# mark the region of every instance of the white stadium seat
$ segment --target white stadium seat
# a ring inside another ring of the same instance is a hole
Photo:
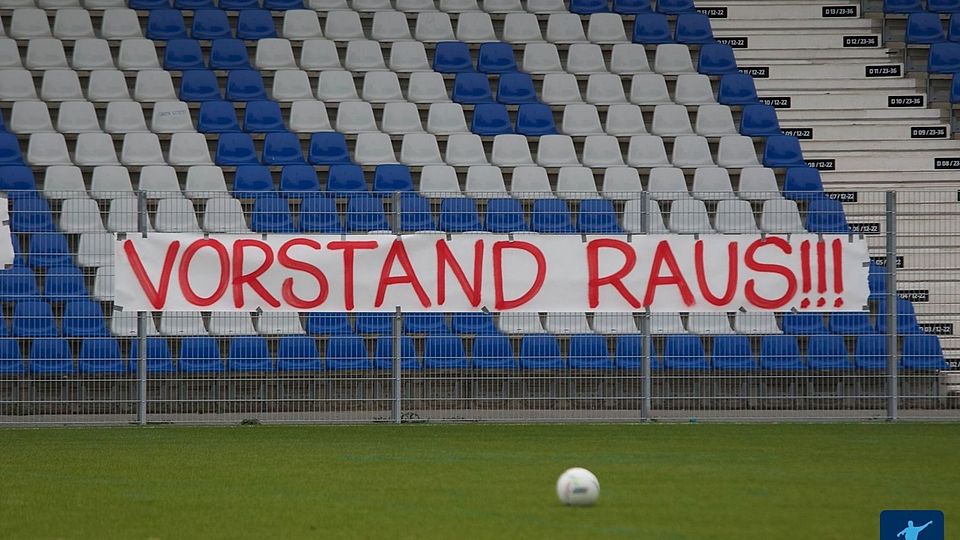
[[[58,113],[57,124],[57,131],[68,134],[94,132],[100,132],[101,128],[96,110],[93,103],[85,101],[74,101],[61,103]]]
[[[571,200],[590,199],[599,197],[597,190],[596,184],[592,170],[586,167],[571,166],[561,168],[557,176],[556,194],[560,198]]]

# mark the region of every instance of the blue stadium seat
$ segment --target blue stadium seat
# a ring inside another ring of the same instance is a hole
[[[168,342],[165,338],[156,336],[151,336],[146,338],[147,349],[146,366],[148,373],[173,373],[175,369],[171,353]],[[139,341],[135,339],[130,341],[130,346],[128,356],[128,368],[130,372],[136,373],[138,369],[139,353]]]
[[[283,119],[279,103],[267,100],[251,101],[246,104],[243,120],[243,130],[247,132],[255,132],[259,133],[274,132],[281,132],[286,130]]]
[[[22,165],[23,161],[21,156],[19,143],[16,136],[10,133],[0,132],[0,166],[9,165]]]
[[[806,165],[800,145],[799,141],[795,136],[779,135],[767,137],[764,148],[763,159],[763,165],[767,167],[774,168],[801,167]]]
[[[174,0],[174,8],[182,10],[197,10],[214,8],[213,0]]]
[[[90,300],[74,300],[65,304],[64,313],[62,319],[62,334],[67,337],[85,337],[108,336],[109,332],[104,322],[104,316],[100,304]]]
[[[33,234],[30,239],[29,244],[29,255],[28,264],[34,268],[48,268],[72,264],[72,254],[64,235],[57,233],[55,234]]]
[[[0,191],[7,192],[8,197],[12,198],[18,196],[15,191],[26,191],[25,195],[34,195],[31,192],[36,190],[37,188],[33,173],[29,167],[20,165],[11,165],[9,166],[0,166]]]
[[[567,201],[560,199],[538,199],[533,202],[531,218],[531,229],[533,232],[554,234],[575,234],[575,229],[571,221],[570,211]]]
[[[763,137],[782,134],[775,108],[769,105],[760,103],[754,103],[743,106],[741,114],[740,129],[740,134],[752,137]]]
[[[442,200],[440,209],[439,220],[440,229],[447,232],[462,232],[479,231],[483,230],[479,218],[475,201],[469,198],[448,198]]]
[[[889,14],[893,13],[904,14],[924,11],[924,9],[921,0],[883,0],[883,8],[884,12]]]
[[[731,105],[745,105],[758,102],[758,98],[753,78],[749,75],[737,72],[738,73],[728,73],[721,76],[718,91],[718,102],[722,104]]]
[[[766,335],[761,337],[760,348],[760,368],[768,370],[799,370],[805,368],[800,355],[799,345],[795,336],[785,335]]]
[[[10,211],[10,224],[13,231],[18,232],[52,232],[56,230],[53,222],[49,204],[45,199],[32,194],[24,197],[18,197],[12,200],[12,207]]]
[[[918,324],[913,304],[908,300],[901,298],[897,298],[896,310],[897,326],[897,333],[900,335],[923,333]],[[877,332],[882,334],[887,332],[887,301],[885,297],[881,297],[877,302],[876,317],[876,324]]]
[[[228,349],[228,370],[235,372],[268,372],[273,371],[273,363],[266,340],[259,336],[238,336],[230,339]]]
[[[936,13],[955,13],[960,12],[960,0],[927,0],[927,10]]]
[[[828,325],[831,333],[845,335],[861,335],[874,333],[874,328],[870,321],[869,312],[838,312],[829,314]]]
[[[819,170],[805,166],[791,167],[786,170],[783,191],[786,198],[798,201],[808,200],[823,197],[823,186]]]
[[[751,370],[757,367],[756,360],[752,352],[749,337],[744,335],[722,335],[713,337],[713,346],[711,362],[714,369],[723,370]]]
[[[642,367],[642,354],[643,336],[636,334],[621,334],[616,336],[615,345],[615,363],[617,369],[628,370],[640,370]],[[651,369],[659,366],[651,346]]]
[[[524,369],[562,369],[565,363],[561,357],[559,343],[556,337],[552,335],[526,335],[521,339],[520,354],[520,366]]]
[[[322,369],[322,364],[315,339],[307,336],[281,336],[278,341],[276,353],[277,357],[276,367],[277,371],[318,371]]]
[[[457,41],[438,42],[435,49],[433,64],[433,69],[438,72],[443,73],[449,73],[472,72],[473,68],[469,47],[466,43]]]
[[[263,100],[267,99],[263,81],[259,72],[255,70],[235,69],[229,73],[226,83],[225,99],[233,101],[242,101]]]
[[[460,334],[474,334],[478,335],[495,334],[499,333],[494,322],[493,315],[488,312],[471,312],[469,313],[453,313],[451,317],[451,324],[453,332]]]
[[[529,103],[520,105],[517,112],[516,129],[516,133],[527,136],[536,136],[556,134],[557,132],[552,112],[549,106],[541,103]]]
[[[211,69],[227,70],[240,69],[250,69],[249,57],[246,46],[242,40],[233,38],[226,37],[213,40],[211,47],[209,64]]]
[[[424,349],[424,356],[423,360],[425,369],[466,369],[469,367],[464,350],[462,339],[458,336],[429,335],[425,338]]]
[[[352,163],[344,135],[337,132],[321,132],[312,134],[308,156],[309,163],[316,165],[325,165],[348,164]]]
[[[808,231],[815,233],[846,234],[850,232],[846,219],[842,203],[837,200],[824,197],[817,197],[809,200],[807,211],[807,217],[805,226]]]
[[[654,44],[673,43],[673,38],[666,15],[658,13],[638,13],[635,19],[632,37],[633,42],[647,45]]]
[[[903,342],[903,352],[901,361],[904,368],[918,370],[945,370],[949,367],[944,358],[939,338],[934,335],[924,334],[905,335]]]
[[[953,74],[950,95],[950,103],[955,104],[960,103],[960,72]],[[957,17],[958,21],[960,21],[960,17]]]
[[[294,9],[303,9],[304,5],[302,0],[264,0],[264,9],[274,11],[282,11]]]
[[[529,228],[524,217],[524,212],[520,201],[512,198],[497,198],[493,199],[489,199],[486,208],[484,221],[486,230],[493,233],[528,232]]]
[[[585,199],[580,202],[577,220],[577,231],[584,234],[620,234],[623,232],[620,226],[617,214],[613,206],[612,201],[605,199]]]
[[[190,37],[200,40],[216,40],[233,37],[230,24],[225,11],[218,9],[202,9],[194,11]],[[211,67],[213,64],[213,55],[211,50]]]
[[[36,299],[39,295],[36,278],[34,272],[29,268],[21,266],[13,266],[4,270],[0,270],[0,302],[12,302],[27,299]]]
[[[783,332],[787,334],[798,335],[810,335],[823,334],[828,333],[823,321],[823,313],[817,312],[794,312],[783,314],[782,323]]]
[[[665,340],[662,357],[663,367],[667,369],[700,370],[709,368],[705,355],[703,344],[699,336],[692,335],[668,335]]]
[[[215,164],[223,166],[252,165],[260,163],[258,159],[253,140],[249,134],[243,133],[234,132],[230,133],[224,133],[219,136],[215,156]]]
[[[209,70],[192,70],[183,72],[179,89],[179,96],[182,101],[193,102],[201,102],[215,100],[219,100],[223,98],[215,73]]]
[[[87,298],[89,294],[86,287],[83,274],[78,268],[71,266],[62,266],[47,270],[44,281],[44,299],[50,302],[64,302],[83,298]]]
[[[247,40],[256,40],[277,37],[276,27],[271,13],[267,10],[255,9],[248,9],[240,12],[237,22],[237,38]]]
[[[236,113],[232,102],[220,100],[202,102],[200,106],[197,126],[197,130],[202,133],[215,133],[236,132],[240,131]]]
[[[403,332],[409,334],[431,334],[435,335],[446,334],[450,334],[450,330],[447,326],[443,313],[410,313],[403,316]]]
[[[53,337],[59,335],[50,305],[46,302],[35,300],[19,301],[15,304],[12,319],[11,336],[16,337]]]
[[[490,85],[486,75],[482,73],[472,72],[460,72],[455,76],[452,98],[454,102],[465,104],[471,104],[491,102],[493,101]]]
[[[806,355],[808,368],[819,370],[836,370],[849,369],[851,366],[843,336],[836,335],[816,335],[808,338]]]
[[[955,13],[950,16],[948,26],[947,39],[952,42],[960,42],[960,15]]]
[[[357,333],[365,335],[389,335],[393,333],[393,314],[387,313],[356,313],[356,329]]]
[[[276,233],[283,234],[297,232],[294,224],[287,200],[281,197],[262,195],[254,201],[253,210],[251,214],[251,228],[254,232],[265,233]]]
[[[256,9],[260,8],[259,0],[219,0],[218,4],[220,9],[225,10],[239,10]]]
[[[955,73],[960,71],[960,43],[948,42],[939,42],[931,45],[928,58],[928,65],[927,70],[931,73]]]
[[[721,43],[709,43],[702,46],[699,51],[697,69],[698,72],[705,75],[724,75],[738,73],[737,68],[737,64],[732,47],[730,45]]]
[[[331,370],[365,370],[370,368],[371,364],[366,346],[362,338],[354,335],[334,335],[328,339],[326,351],[326,369]]]
[[[347,314],[342,312],[331,312],[327,313],[317,312],[312,312],[307,314],[305,329],[309,334],[321,336],[343,334],[353,334],[354,332]]]
[[[376,192],[389,193],[414,191],[413,182],[409,167],[401,164],[383,164],[376,166],[374,174],[373,189]]]
[[[280,186],[281,194],[290,197],[303,197],[307,195],[319,192],[320,188],[320,180],[314,167],[309,165],[299,164],[297,165],[288,165],[283,167],[280,177]]]
[[[195,374],[218,373],[225,371],[218,344],[215,338],[207,336],[193,336],[181,338],[179,351],[178,368],[181,373]]]
[[[658,13],[671,14],[678,14],[695,11],[694,0],[656,0],[656,10]]]
[[[534,103],[538,103],[537,93],[534,87],[533,80],[529,74],[521,72],[500,73],[497,90],[496,97],[497,102],[505,104],[513,104]],[[509,119],[507,123],[509,126]]]
[[[885,269],[871,261],[868,270],[868,284],[870,292],[870,299],[877,298],[887,293],[887,273]]]
[[[145,37],[155,41],[161,41],[179,38],[186,38],[187,36],[184,19],[179,9],[155,9],[148,14]]]
[[[678,14],[675,25],[675,42],[691,45],[693,44],[700,45],[707,44],[715,42],[710,21],[708,16],[700,13],[692,12]]]
[[[73,375],[76,370],[68,341],[57,339],[34,339],[31,343],[28,363],[31,374],[40,375]]]
[[[348,202],[346,216],[346,227],[349,232],[360,232],[387,231],[391,230],[385,214],[382,200],[378,197],[374,197],[362,195],[352,195]]]
[[[275,187],[271,172],[266,166],[258,165],[242,165],[237,167],[235,174],[233,185],[233,193],[234,197],[242,199],[256,198],[262,195],[271,195],[275,192]]]
[[[136,10],[148,10],[169,8],[170,6],[169,0],[130,0],[128,3],[128,8]]]
[[[375,341],[375,348],[374,365],[375,369],[386,370],[392,369],[393,365],[394,349],[394,336],[378,336]],[[418,369],[421,367],[419,358],[416,354],[415,346],[413,338],[409,336],[400,336],[400,366],[402,370]]]
[[[651,2],[648,0],[613,0],[613,11],[620,14],[629,15],[645,13],[650,13],[652,10]]]
[[[474,338],[471,352],[472,364],[475,369],[511,369],[516,368],[517,362],[513,352],[513,348],[507,336],[496,334],[482,334]]]
[[[111,337],[85,338],[81,344],[78,357],[78,364],[79,372],[83,374],[119,374],[127,372],[126,360],[121,353],[118,341]]]
[[[605,336],[597,334],[579,334],[571,336],[569,345],[568,364],[569,368],[590,370],[601,369],[613,369],[613,361],[610,356]]]
[[[204,69],[205,67],[203,54],[198,41],[192,39],[180,38],[167,41],[163,59],[163,67],[167,70],[178,70],[176,71]]]
[[[946,37],[940,18],[936,13],[922,12],[912,13],[908,16],[905,37],[907,44],[930,44],[944,41]]]
[[[503,73],[515,71],[517,69],[517,65],[513,49],[511,44],[502,42],[489,42],[481,44],[478,55],[477,67],[477,71],[484,73]]]
[[[368,189],[366,179],[363,170],[359,165],[332,165],[328,171],[327,190],[334,193],[351,192],[367,192]]]
[[[304,158],[299,138],[296,134],[285,131],[267,133],[264,138],[263,149],[262,162],[267,165],[294,165],[305,164]]]
[[[854,363],[856,368],[868,370],[881,370],[886,369],[888,361],[888,351],[887,336],[877,335],[862,335],[857,338],[854,356]]]
[[[25,371],[25,365],[17,339],[3,338],[0,341],[0,375],[4,376],[15,375],[22,375]]]
[[[498,103],[478,103],[474,108],[470,129],[473,133],[483,136],[492,136],[513,133],[513,127],[511,123],[508,111],[505,105]]]
[[[400,200],[399,222],[400,232],[407,232],[435,231],[439,230],[430,208],[430,202],[426,199],[417,194],[411,193],[404,193]]]
[[[571,12],[583,15],[587,15],[593,13],[608,12],[609,8],[607,0],[570,0],[569,9]]]

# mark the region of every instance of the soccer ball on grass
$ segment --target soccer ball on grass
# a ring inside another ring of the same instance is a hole
[[[597,502],[600,489],[599,483],[595,475],[587,469],[576,467],[566,470],[559,478],[556,486],[557,496],[564,505],[578,506],[591,506]]]

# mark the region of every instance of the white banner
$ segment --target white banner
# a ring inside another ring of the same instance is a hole
[[[468,234],[447,236],[442,234],[317,236],[279,235],[223,235],[151,234],[146,238],[132,235],[116,244],[115,302],[125,310],[170,311],[392,311],[398,306],[404,311],[461,312],[485,308],[492,311],[541,311],[620,312],[650,310],[655,312],[714,311],[862,310],[867,303],[868,250],[862,237],[847,235],[712,235],[692,236],[670,235],[587,237],[567,235],[516,235]]]

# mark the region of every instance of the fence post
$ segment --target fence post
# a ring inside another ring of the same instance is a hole
[[[641,336],[641,369],[642,385],[641,418],[645,421],[650,421],[652,399],[651,360],[650,322],[651,312],[647,307],[641,314],[640,326]],[[641,230],[644,235],[649,234],[649,193],[645,191],[640,193],[641,209]]]
[[[887,420],[897,420],[898,412],[899,387],[898,382],[898,352],[897,301],[898,297],[897,288],[897,240],[896,205],[897,199],[895,191],[887,191],[886,196],[886,251],[885,255],[886,283],[886,319],[888,356],[887,360],[888,382]]]
[[[137,318],[138,361],[137,368],[138,390],[138,403],[137,420],[139,425],[145,425],[147,421],[147,402],[146,398],[147,388],[146,382],[147,362],[147,323],[148,311],[138,311]],[[146,195],[142,190],[137,193],[138,201],[138,231],[143,237],[147,237],[147,220]]]
[[[393,390],[393,423],[401,424],[402,412],[402,387],[401,368],[402,356],[401,351],[402,311],[399,305],[395,309],[393,321],[393,343],[392,366]],[[393,205],[392,212],[393,216],[392,227],[394,234],[399,235],[400,231],[399,223],[400,219],[400,193],[396,191],[393,195]]]

